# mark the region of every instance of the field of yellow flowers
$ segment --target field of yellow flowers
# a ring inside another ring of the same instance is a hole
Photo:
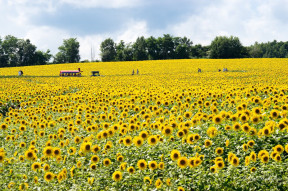
[[[215,60],[178,60],[106,63],[88,63],[34,66],[15,68],[0,68],[0,190],[157,190],[288,190],[288,59],[249,59]],[[59,77],[59,70],[74,70],[78,68],[83,70],[83,77]],[[90,77],[90,71],[100,70],[100,77]],[[21,78],[16,76],[20,69],[25,73]],[[140,71],[139,75],[131,75],[133,69]],[[228,68],[228,72],[217,72],[224,68]],[[201,73],[196,72],[198,68],[202,69]]]

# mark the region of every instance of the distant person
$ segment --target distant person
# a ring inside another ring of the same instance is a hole
[[[21,70],[18,72],[18,76],[22,76],[23,75],[23,71]]]
[[[136,74],[135,73],[134,70],[133,68],[132,75]]]
[[[198,73],[201,73],[202,71],[199,67],[198,69]]]
[[[221,69],[218,69],[218,72],[221,72]]]
[[[137,68],[137,75],[139,75],[139,70]]]

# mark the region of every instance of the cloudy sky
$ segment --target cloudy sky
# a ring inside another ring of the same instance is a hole
[[[80,43],[80,50],[81,60],[90,58],[91,47],[95,48],[96,58],[100,59],[99,52],[100,43],[106,38],[111,37],[116,42],[123,40],[126,42],[134,42],[138,36],[143,36],[147,37],[152,36],[157,37],[166,34],[170,34],[174,36],[186,36],[192,40],[194,44],[200,43],[207,46],[217,35],[235,36],[239,37],[243,45],[252,45],[255,41],[264,42],[275,40],[282,41],[288,41],[288,0],[0,0],[0,37],[11,35],[21,38],[28,38],[41,50],[45,50],[50,49],[53,54],[57,53],[58,48],[63,42],[63,40],[71,37],[76,37]]]

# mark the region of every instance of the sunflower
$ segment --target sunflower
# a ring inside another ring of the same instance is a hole
[[[115,171],[112,175],[112,179],[117,182],[121,180],[122,178],[122,173],[119,171]]]
[[[54,174],[50,172],[46,172],[44,176],[45,181],[49,182],[53,180],[54,178]]]
[[[133,141],[135,145],[135,146],[139,147],[143,145],[144,141],[144,139],[139,136],[135,136],[137,137],[134,137]]]
[[[162,182],[160,178],[158,178],[155,183],[156,188],[159,189],[160,189],[163,183]]]
[[[253,173],[256,172],[256,167],[252,167],[251,169],[250,167],[250,171]]]
[[[240,130],[241,126],[237,121],[236,123],[234,123],[232,128],[234,128],[232,129],[236,131]]]
[[[242,130],[246,133],[249,133],[251,128],[250,127],[248,123],[246,123],[241,126]]]
[[[91,158],[91,162],[94,163],[98,163],[100,159],[99,158],[97,155],[93,155]]]
[[[268,163],[269,161],[269,155],[265,154],[261,157],[261,161],[264,163]]]
[[[234,156],[231,161],[231,164],[236,167],[239,165],[239,158],[236,156]]]
[[[278,154],[282,154],[284,150],[284,147],[282,145],[278,145],[274,147],[274,152],[275,150]]]
[[[112,161],[108,158],[107,158],[103,160],[103,165],[107,167],[110,166],[111,162]]]
[[[76,152],[76,148],[74,147],[70,147],[68,151],[69,156],[70,155],[74,155]]]
[[[92,148],[92,152],[95,153],[96,153],[101,150],[99,146],[98,145],[94,145]]]
[[[43,167],[44,172],[45,171],[48,171],[50,168],[49,164],[45,164]]]
[[[185,189],[184,188],[180,186],[180,187],[177,188],[177,191],[185,191]]]
[[[215,153],[219,155],[222,155],[224,151],[223,152],[223,148],[218,147],[217,149],[216,147]]]
[[[201,158],[197,157],[196,157],[194,161],[194,167],[199,167],[197,166],[201,165],[202,161]]]
[[[81,150],[85,153],[87,153],[91,151],[92,147],[92,143],[90,142],[83,142],[81,145]]]
[[[222,118],[221,115],[215,115],[212,120],[214,120],[212,121],[216,124],[220,124],[222,122]]]
[[[29,149],[29,151],[28,149],[25,153],[25,158],[29,160],[34,160],[36,157],[36,155],[34,151]]]
[[[141,170],[145,170],[147,166],[147,162],[143,159],[139,160],[137,163],[137,167]]]
[[[183,130],[179,130],[177,133],[177,137],[182,138],[184,135],[185,137],[185,132]]]
[[[135,172],[135,168],[131,166],[132,167],[128,167],[127,170],[130,174],[134,174]]]
[[[9,126],[5,123],[4,123],[0,125],[0,127],[2,130],[6,130],[8,127]]]
[[[156,161],[153,161],[149,162],[149,169],[153,170],[157,169],[157,165],[158,166]]]
[[[252,147],[256,144],[255,143],[253,140],[249,140],[251,141],[248,141],[247,145],[250,147]]]
[[[208,139],[207,138],[204,142],[205,147],[210,147],[212,145],[212,141]]]
[[[130,136],[128,136],[124,138],[123,142],[125,146],[130,146],[133,142],[132,141],[132,137]]]
[[[222,161],[218,160],[220,161],[216,161],[215,166],[216,164],[217,169],[223,169],[225,166],[224,162],[221,160]]]
[[[212,166],[211,168],[210,166],[210,171],[213,173],[217,173],[217,167],[216,166]]]
[[[188,161],[186,157],[180,157],[177,162],[178,166],[183,169],[187,167],[188,163]]]
[[[78,136],[77,135],[74,139],[74,141],[77,145],[78,144],[81,142],[81,138]]]
[[[0,152],[0,163],[4,163],[3,162],[5,158],[5,153],[4,152]]]
[[[280,162],[282,160],[280,154],[276,154],[276,156],[274,158],[275,161]]]
[[[163,170],[165,167],[165,166],[164,162],[160,162],[159,165],[159,169]]]
[[[143,181],[144,181],[145,184],[147,184],[151,185],[152,183],[152,179],[151,181],[150,177],[146,177],[148,176],[144,177]]]
[[[170,156],[173,161],[174,161],[178,160],[181,156],[180,152],[177,150],[172,150]]]
[[[162,134],[166,136],[170,136],[173,132],[173,128],[170,126],[165,126],[162,131]]]
[[[194,134],[193,137],[194,140],[197,141],[202,137],[198,134]]]
[[[53,147],[53,156],[55,157],[59,157],[61,155],[61,151],[60,148],[55,147],[54,149]]]
[[[248,151],[248,145],[247,144],[243,144],[242,147],[245,152]]]
[[[31,167],[33,171],[36,171],[40,169],[41,167],[41,163],[37,162],[36,162],[34,163],[33,163]]]
[[[152,135],[148,137],[148,144],[154,146],[152,145],[156,145],[158,140],[157,136],[153,135]]]
[[[274,109],[270,111],[270,117],[273,119],[277,119],[280,115],[279,111]]]

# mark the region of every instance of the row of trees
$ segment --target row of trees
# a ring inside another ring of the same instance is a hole
[[[194,46],[191,40],[186,37],[174,37],[166,33],[163,37],[156,38],[152,36],[148,38],[138,37],[134,43],[126,43],[122,40],[117,44],[110,38],[103,41],[100,46],[101,56],[102,61],[117,61],[148,60],[171,59],[178,59],[199,58],[207,56],[208,47],[203,46],[199,45]]]
[[[232,58],[288,58],[288,42],[277,42],[275,39],[273,42],[261,43],[256,42],[255,44],[247,47],[243,46],[238,37],[230,36],[231,37],[219,36],[214,39],[209,46],[203,46],[200,44],[193,45],[192,41],[186,37],[174,37],[168,34],[161,37],[156,38],[152,36],[148,38],[140,37],[133,43],[126,44],[124,41],[120,41],[117,45],[110,37],[102,42],[100,48],[102,61],[116,61],[147,60],[170,59],[206,58],[220,59],[219,58],[225,59]]]
[[[256,43],[250,46],[246,47],[242,45],[238,37],[230,36],[232,37],[219,36],[214,39],[209,46],[203,46],[200,44],[193,45],[193,43],[188,37],[174,37],[168,34],[166,34],[161,37],[156,38],[152,36],[147,38],[142,37],[138,37],[134,43],[126,43],[122,40],[118,43],[116,43],[110,38],[104,40],[100,46],[100,55],[102,61],[128,61],[149,60],[172,59],[206,58],[261,58],[288,58],[288,42],[277,42],[276,40],[266,43]],[[54,63],[73,63],[80,62],[80,57],[79,50],[80,44],[75,37],[63,40],[63,44],[58,49],[59,52],[54,56],[50,53],[50,50],[45,51],[37,50],[36,46],[31,43],[29,39],[19,39],[13,36],[9,35],[2,40],[0,37],[0,67],[12,67],[19,66],[38,65]]]
[[[62,45],[58,48],[59,52],[54,56],[51,54],[49,49],[45,52],[37,49],[37,47],[31,43],[29,39],[23,40],[25,39],[20,39],[10,35],[8,35],[2,40],[0,37],[0,67],[14,67],[19,66],[40,65],[52,63],[74,63],[80,61],[79,49],[80,45],[76,38],[65,39]]]

